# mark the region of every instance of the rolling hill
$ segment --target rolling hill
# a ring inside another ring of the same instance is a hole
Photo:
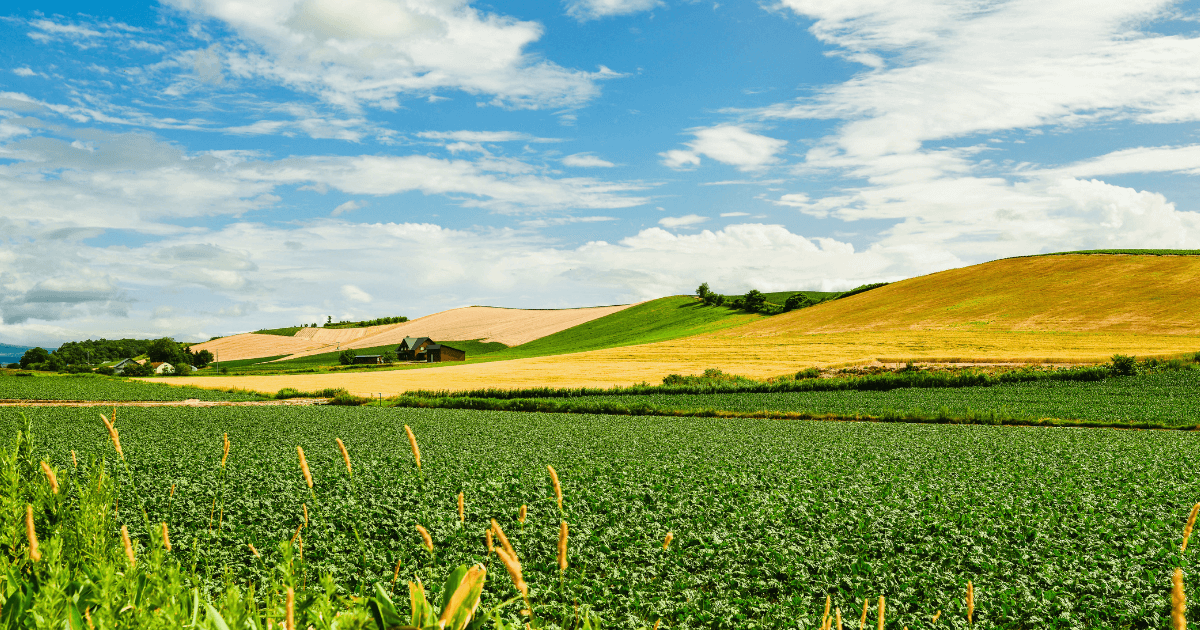
[[[501,352],[530,352],[523,358],[425,369],[355,374],[302,375],[237,379],[188,379],[191,383],[275,391],[285,386],[305,390],[342,386],[359,393],[397,393],[413,389],[463,389],[479,387],[600,386],[658,381],[668,373],[695,374],[712,367],[757,378],[792,373],[801,368],[876,361],[1103,362],[1115,353],[1164,356],[1200,352],[1200,257],[1074,254],[1001,260],[901,281],[847,298],[772,317],[750,316],[743,322],[724,321],[719,329],[705,331],[698,322],[692,335],[654,341],[652,329],[620,335],[603,331],[621,331],[621,318],[594,321],[590,340],[581,327],[544,340],[541,350],[569,353],[533,357],[537,343]],[[649,322],[668,303],[653,300],[629,315]],[[624,339],[652,342],[588,350],[589,344],[615,344]],[[732,312],[727,309],[699,307],[688,314]]]
[[[325,329],[321,328],[300,328],[294,336],[248,333],[221,338],[193,346],[193,352],[206,349],[215,353],[219,351],[223,360],[238,360],[283,355],[289,360],[329,352],[335,349],[362,349],[398,344],[407,336],[423,336],[435,339],[476,340],[485,343],[497,342],[509,346],[522,344],[627,308],[633,305],[619,305],[602,307],[536,310],[473,306],[439,312],[404,323],[362,328]]]

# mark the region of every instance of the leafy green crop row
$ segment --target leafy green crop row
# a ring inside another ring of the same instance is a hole
[[[245,393],[230,393],[194,387],[184,387],[172,386],[180,380],[174,380],[171,385],[119,379],[88,374],[72,375],[49,375],[39,374],[21,377],[12,372],[0,372],[0,399],[17,400],[127,401],[178,401],[190,399],[209,401],[234,401],[257,400],[261,397]]]
[[[292,536],[307,503],[313,521],[304,551],[314,569],[350,589],[376,581],[391,582],[394,567],[434,584],[452,566],[485,561],[482,535],[490,517],[499,520],[525,564],[525,578],[537,598],[592,606],[613,627],[640,627],[660,617],[670,628],[816,628],[827,594],[847,617],[867,598],[889,596],[888,628],[925,628],[933,611],[944,610],[941,624],[965,629],[962,588],[974,581],[976,628],[1164,627],[1168,620],[1171,570],[1190,564],[1177,553],[1182,522],[1200,495],[1200,433],[693,418],[596,416],[342,407],[261,408],[226,407],[204,409],[122,408],[116,425],[151,522],[174,522],[172,539],[182,554],[197,553],[214,586],[262,579],[262,565],[246,550],[249,542],[263,551]],[[115,457],[104,428],[90,409],[29,409],[40,451],[60,470],[72,467],[71,455]],[[555,553],[559,516],[545,467],[550,464],[563,480],[565,518],[571,526],[571,562],[561,591]],[[424,476],[415,475],[403,424],[412,425],[421,446]],[[295,446],[304,447],[316,484],[311,495],[297,465]],[[120,519],[140,524],[137,496],[121,496]],[[349,483],[334,438],[342,438],[354,463],[354,483]],[[222,433],[232,441],[225,484],[219,481]],[[414,528],[418,522],[430,530],[436,554],[426,553]],[[465,525],[459,525],[455,496],[465,494]],[[0,421],[12,433],[21,421],[7,412]],[[523,527],[516,519],[521,504],[530,506]],[[355,541],[354,528],[363,535],[365,555]],[[675,536],[669,550],[661,544],[667,531]],[[498,594],[485,593],[485,608]]]
[[[975,412],[995,412],[1020,418],[1056,418],[1118,423],[1145,423],[1169,426],[1192,426],[1200,424],[1200,370],[1180,370],[1125,377],[1112,377],[1095,381],[1041,380],[998,384],[988,387],[897,388],[886,391],[834,391],[692,394],[660,394],[613,396],[588,396],[570,399],[575,404],[602,403],[621,406],[650,405],[666,409],[710,409],[737,412],[774,411],[849,416],[860,415],[881,416],[894,412],[941,413],[953,417]]]

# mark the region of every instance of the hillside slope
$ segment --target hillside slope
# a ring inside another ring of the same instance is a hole
[[[905,280],[844,299],[781,315],[737,330],[736,336],[778,335],[870,331],[975,329],[979,330],[1091,332],[1186,335],[1200,334],[1200,256],[1063,255],[1000,260]]]
[[[211,351],[220,350],[222,360],[234,360],[283,355],[290,359],[329,352],[335,348],[356,349],[398,344],[407,336],[419,336],[450,340],[476,340],[502,343],[509,346],[519,345],[628,308],[633,305],[618,305],[601,307],[535,310],[474,306],[443,311],[400,324],[344,329],[301,328],[294,337],[248,333],[219,339],[192,346],[193,351],[207,349]]]

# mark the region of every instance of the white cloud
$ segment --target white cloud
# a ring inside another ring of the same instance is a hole
[[[687,151],[674,149],[658,154],[663,158],[662,163],[670,168],[680,170],[692,167],[699,166],[701,161],[699,155],[692,151]]]
[[[581,21],[593,20],[611,16],[631,14],[651,10],[664,5],[660,0],[567,0],[567,14]]]
[[[365,103],[394,110],[399,95],[424,98],[437,91],[451,89],[492,98],[492,104],[516,108],[577,106],[598,94],[597,81],[618,76],[604,68],[594,73],[565,68],[524,50],[542,36],[542,25],[479,10],[464,0],[171,0],[170,4],[194,14],[222,21],[263,52],[228,52],[224,70],[239,77],[261,76],[316,95],[329,102],[352,110]]]
[[[506,131],[477,131],[462,130],[458,131],[447,131],[443,132],[433,131],[418,132],[416,136],[428,139],[475,143],[531,142],[544,143],[559,142],[559,139],[551,138],[540,138],[524,132]]]
[[[335,217],[364,207],[366,204],[355,200],[351,200],[338,205],[329,215]]]
[[[348,299],[357,302],[364,303],[368,303],[372,302],[372,296],[361,289],[353,285],[343,285],[341,288],[342,295]]]
[[[565,166],[576,167],[591,168],[600,167],[604,168],[616,166],[615,164],[588,153],[579,153],[566,156],[561,160]]]
[[[735,217],[739,217],[750,216],[749,213],[743,212],[728,212],[726,213],[721,213],[720,217],[724,218]]]
[[[672,150],[660,154],[665,165],[675,169],[699,165],[702,154],[719,162],[735,166],[744,171],[756,170],[778,162],[776,155],[786,147],[787,141],[753,133],[740,126],[727,124],[711,127],[694,129],[690,131],[696,138],[688,144],[690,151]]]
[[[11,70],[13,73],[23,77],[29,77],[39,74],[28,67],[22,67]]]
[[[690,214],[678,217],[665,217],[657,221],[660,225],[671,228],[695,225],[707,221],[709,217],[704,217],[694,214]]]
[[[1048,169],[1045,173],[1054,173],[1072,177],[1090,177],[1133,173],[1178,172],[1194,175],[1200,175],[1200,145],[1141,147],[1116,151],[1059,168]]]

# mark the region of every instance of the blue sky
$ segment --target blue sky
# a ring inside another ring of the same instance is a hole
[[[548,308],[624,303],[693,290],[703,280],[719,291],[851,288],[1014,255],[1108,247],[1200,248],[1196,176],[1200,171],[1200,10],[1195,2],[800,0],[725,3],[652,0],[481,3],[462,0],[169,0],[151,4],[43,2],[8,5],[0,27],[0,342],[52,345],[78,338],[170,335],[185,341],[270,326],[397,315],[417,316],[470,304]]]

